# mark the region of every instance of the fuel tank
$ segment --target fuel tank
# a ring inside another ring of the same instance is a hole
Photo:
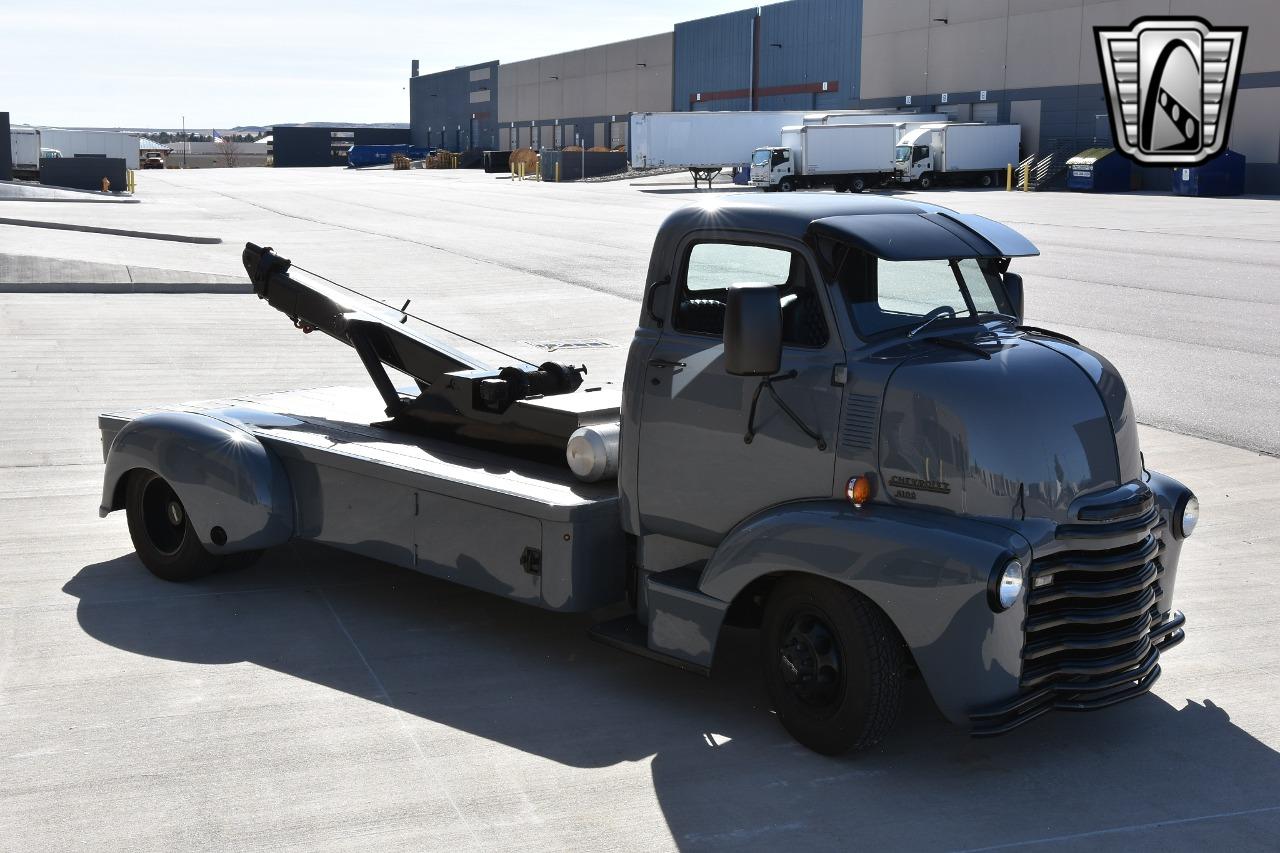
[[[1004,333],[978,341],[990,358],[963,349],[929,346],[901,363],[888,380],[881,411],[878,463],[885,497],[901,505],[925,507],[974,516],[1065,521],[1075,497],[1140,479],[1142,466],[1132,407],[1120,373],[1104,358],[1082,346],[1052,339]]]

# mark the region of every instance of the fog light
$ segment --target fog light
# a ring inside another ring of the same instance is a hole
[[[990,587],[991,604],[997,612],[1006,610],[1016,602],[1023,589],[1024,581],[1024,572],[1022,564],[1016,559],[1010,559],[993,575]]]
[[[1180,538],[1188,538],[1197,526],[1199,515],[1199,501],[1193,494],[1188,494],[1182,503],[1180,512],[1177,514],[1178,534]]]

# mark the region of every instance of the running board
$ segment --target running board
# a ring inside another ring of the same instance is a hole
[[[690,672],[707,677],[711,675],[710,667],[695,663],[648,648],[648,628],[638,620],[633,613],[618,618],[596,624],[588,631],[591,638],[603,644]]]

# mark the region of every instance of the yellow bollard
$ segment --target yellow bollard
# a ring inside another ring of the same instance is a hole
[[[1029,181],[1030,167],[1028,166],[1024,171],[1022,191],[1025,192],[1029,192]]]
[[[560,168],[561,164],[558,160],[555,165],[555,182],[560,182]]]
[[[520,180],[523,181],[525,178],[525,165],[522,161],[519,165]]]
[[[1012,164],[1007,164],[1006,187],[1006,191],[1012,191]]]

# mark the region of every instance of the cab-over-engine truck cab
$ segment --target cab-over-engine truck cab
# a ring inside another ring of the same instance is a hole
[[[306,331],[319,331],[356,349],[379,395],[327,389],[101,416],[106,469],[101,513],[124,509],[143,564],[166,580],[194,578],[244,554],[299,538],[316,541],[555,611],[583,611],[626,600],[634,612],[592,630],[604,642],[709,675],[724,625],[758,626],[764,678],[780,721],[802,744],[829,754],[864,748],[883,738],[898,711],[903,673],[915,666],[944,715],[977,734],[999,734],[1052,709],[1094,709],[1145,693],[1159,675],[1159,654],[1182,639],[1183,617],[1171,607],[1181,543],[1194,527],[1199,505],[1184,485],[1144,467],[1127,390],[1110,362],[1061,334],[1023,326],[1023,286],[1010,261],[1038,252],[1026,239],[998,223],[931,205],[884,198],[788,195],[711,202],[672,213],[658,230],[619,404],[607,387],[587,387],[582,369],[553,363],[494,369],[416,329],[419,318],[297,270],[269,249],[248,245],[243,258],[257,295]],[[413,388],[395,388],[386,366],[416,379]]]
[[[764,677],[780,721],[802,743],[829,754],[864,747],[882,737],[896,714],[902,669],[914,662],[943,714],[977,734],[1000,734],[1052,708],[1095,709],[1146,692],[1159,673],[1159,652],[1181,640],[1183,617],[1170,606],[1181,542],[1195,524],[1196,501],[1183,485],[1143,467],[1132,408],[1124,384],[1110,362],[1062,335],[1024,326],[1022,281],[1008,269],[1012,258],[1039,253],[1026,239],[998,223],[923,203],[790,197],[684,209],[665,221],[653,250],[644,310],[630,351],[623,399],[620,486],[623,525],[637,540],[638,610],[652,651],[710,667],[719,628],[726,622],[760,626]]]

